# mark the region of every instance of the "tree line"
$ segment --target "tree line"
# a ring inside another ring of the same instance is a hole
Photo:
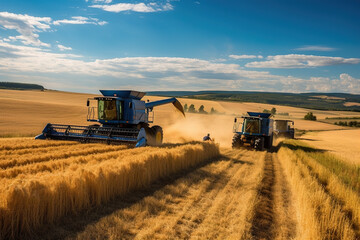
[[[190,104],[188,107],[188,104],[185,104],[184,107],[184,111],[189,113],[193,113],[208,114],[217,114],[219,113],[216,109],[212,107],[210,111],[210,112],[205,111],[205,109],[204,105],[201,105],[198,109],[197,111],[194,104]]]
[[[341,121],[333,123],[336,125],[343,126],[356,127],[360,127],[360,121],[348,121],[350,122],[344,121]]]

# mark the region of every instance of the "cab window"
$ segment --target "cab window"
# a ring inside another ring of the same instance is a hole
[[[244,125],[245,129],[245,132],[250,133],[260,133],[260,127],[259,120],[257,119],[245,119]]]
[[[117,113],[116,100],[103,100],[99,99],[98,102],[98,113],[99,119],[104,120],[117,120],[118,118]]]

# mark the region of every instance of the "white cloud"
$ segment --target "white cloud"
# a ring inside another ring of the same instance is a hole
[[[66,19],[54,21],[49,17],[36,17],[27,15],[17,14],[6,12],[0,12],[0,27],[9,30],[13,30],[17,31],[20,35],[3,38],[3,40],[8,42],[13,41],[19,41],[23,44],[28,45],[44,47],[50,47],[50,44],[40,41],[38,33],[51,30],[51,25],[70,24],[86,24],[103,25],[107,23],[96,18],[77,16],[73,17],[70,19]]]
[[[66,19],[53,21],[54,26],[55,25],[66,24],[90,24],[99,25],[103,25],[107,23],[106,21],[99,21],[99,19],[95,18],[91,18],[79,16],[73,16],[75,17],[71,17],[71,19]]]
[[[164,4],[160,4],[152,2],[147,4],[143,3],[135,3],[137,4],[129,3],[121,3],[109,5],[92,5],[89,7],[102,9],[109,12],[115,12],[117,13],[125,11],[144,12],[142,13],[155,12],[166,11],[173,10],[173,6],[168,2]]]
[[[288,55],[284,55],[268,56],[266,61],[260,61],[247,63],[245,66],[255,68],[306,68],[313,67],[326,66],[344,64],[356,64],[360,63],[360,58],[350,58],[334,57],[322,56],[308,55],[290,54]]]
[[[71,50],[73,49],[71,47],[67,47],[60,44],[58,44],[57,47],[58,47],[60,51]]]
[[[335,48],[323,46],[318,46],[312,45],[314,46],[309,45],[301,47],[300,47],[293,50],[304,51],[334,51],[337,49]]]
[[[230,58],[237,59],[252,59],[257,58],[261,59],[264,57],[260,55],[229,55]]]
[[[299,79],[291,77],[281,80],[283,85],[283,91],[294,92],[342,92],[358,94],[360,93],[360,79],[357,79],[345,73],[341,73],[339,77],[340,78],[317,77],[311,77],[308,79]]]
[[[92,61],[85,61],[79,55],[60,53],[54,53],[44,50],[39,47],[19,46],[0,40],[0,75],[10,74],[14,80],[17,75],[26,75],[30,77],[26,80],[31,82],[31,76],[35,76],[33,80],[38,82],[37,75],[49,77],[53,81],[43,82],[46,86],[60,82],[77,90],[104,87],[113,88],[124,87],[149,90],[149,86],[154,86],[158,89],[168,90],[173,89],[204,90],[202,89],[237,90],[283,91],[290,92],[307,92],[311,91],[360,93],[360,80],[345,73],[335,79],[325,78],[310,78],[306,79],[289,76],[274,75],[264,71],[251,71],[242,69],[238,64],[233,64],[190,58],[162,57],[142,57],[99,59]]]
[[[51,44],[44,43],[39,40],[39,35],[35,32],[40,32],[45,31],[50,29],[51,18],[47,17],[35,17],[27,15],[17,14],[6,12],[0,12],[0,26],[6,29],[12,30],[16,30],[20,35],[13,37],[7,39],[14,41],[20,40],[23,44],[28,45],[49,47]]]

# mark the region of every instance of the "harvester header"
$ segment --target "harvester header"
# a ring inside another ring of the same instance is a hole
[[[87,142],[123,143],[133,145],[137,147],[149,145],[161,145],[163,138],[163,132],[160,126],[149,127],[149,123],[153,123],[154,118],[153,107],[171,103],[184,115],[184,111],[180,102],[175,98],[165,99],[146,103],[142,99],[147,93],[130,90],[100,90],[103,96],[90,98],[87,101],[88,112],[87,117],[87,121],[100,123],[88,126],[61,125],[48,123],[42,133],[34,138],[37,139],[46,139],[69,140]]]

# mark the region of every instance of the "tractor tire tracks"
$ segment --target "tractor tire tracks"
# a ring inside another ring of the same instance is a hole
[[[277,158],[276,153],[271,153],[266,153],[262,179],[258,189],[258,200],[254,208],[254,213],[252,221],[252,226],[250,230],[253,239],[291,239],[295,237],[296,229],[296,222],[293,218],[295,211],[292,204],[291,192],[286,179]]]

